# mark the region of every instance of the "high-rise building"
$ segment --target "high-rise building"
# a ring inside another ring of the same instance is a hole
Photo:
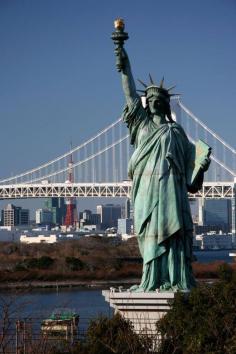
[[[4,226],[15,226],[17,223],[17,214],[15,206],[12,204],[8,204],[2,211],[2,216],[1,218],[3,227]]]
[[[28,225],[29,223],[29,210],[27,209],[23,209],[20,207],[15,206],[12,204],[8,204],[2,211],[2,216],[1,218],[3,227],[4,226],[11,226]]]
[[[52,223],[56,225],[62,225],[64,222],[65,217],[66,213],[66,208],[64,200],[64,198],[58,198],[52,197],[54,198],[47,198],[47,200],[45,202],[45,208],[42,209],[46,209],[52,212]]]
[[[125,202],[125,219],[129,219],[130,217],[130,208],[131,210],[130,205],[130,200],[128,197]]]
[[[203,210],[203,225],[216,225],[221,226],[225,229],[226,228],[230,229],[232,226],[232,212],[231,201],[228,199],[207,199],[204,201]]]
[[[79,213],[79,219],[82,220],[80,219],[85,220],[83,221],[89,223],[91,222],[91,218],[92,212],[91,210],[85,209],[84,211]]]
[[[101,223],[101,216],[99,214],[93,213],[91,215],[90,221],[92,225],[100,225]]]
[[[117,230],[119,234],[123,235],[124,234],[129,234],[127,235],[131,234],[132,224],[133,223],[132,219],[126,218],[122,219],[118,219],[118,230]]]
[[[122,205],[121,210],[121,218],[123,219],[130,218],[131,205],[130,200],[128,197],[125,201],[125,203],[126,204]]]
[[[120,219],[121,217],[121,205],[107,204],[105,205],[97,205],[97,214],[99,214],[101,218],[101,225],[102,229],[104,229],[112,227],[117,227],[119,217]]]
[[[30,217],[29,209],[23,209],[21,208],[19,212],[20,212],[20,225],[29,225]]]
[[[101,216],[98,214],[93,214],[91,210],[85,209],[84,211],[79,213],[79,221],[81,226],[88,225],[99,225],[100,227],[101,221]]]
[[[47,209],[37,209],[36,212],[36,224],[43,225],[49,225],[53,223],[53,214],[51,210]]]

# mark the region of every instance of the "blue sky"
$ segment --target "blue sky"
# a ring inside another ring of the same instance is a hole
[[[177,84],[176,91],[182,93],[182,100],[186,106],[235,148],[236,53],[235,49],[236,27],[236,0],[160,1],[121,1],[37,0],[0,0],[0,107],[1,127],[0,150],[0,177],[4,177],[38,165],[68,150],[70,139],[77,145],[116,119],[121,113],[124,102],[119,76],[115,68],[114,47],[110,37],[113,27],[113,20],[117,17],[124,17],[130,38],[126,44],[135,78],[140,78],[145,81],[150,71],[157,82],[164,75],[168,86]]]

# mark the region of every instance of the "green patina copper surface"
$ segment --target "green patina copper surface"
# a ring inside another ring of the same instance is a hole
[[[132,291],[177,290],[186,290],[196,286],[191,267],[192,255],[193,226],[187,191],[195,192],[200,189],[203,181],[203,175],[210,163],[209,156],[203,154],[201,162],[198,157],[199,170],[193,182],[192,176],[195,165],[195,147],[188,139],[182,127],[172,120],[170,112],[170,89],[164,89],[162,80],[159,86],[155,85],[150,76],[151,84],[145,86],[144,94],[147,101],[147,108],[143,107],[141,99],[137,93],[127,54],[120,44],[119,51],[114,51],[118,57],[117,68],[122,76],[122,83],[127,103],[123,113],[123,120],[127,125],[130,132],[131,142],[135,149],[129,163],[128,173],[133,182],[132,187],[132,200],[134,208],[134,224],[139,244],[140,251],[143,258],[143,273],[140,285],[133,287]]]

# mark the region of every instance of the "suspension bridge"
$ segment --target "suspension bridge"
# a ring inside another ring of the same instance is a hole
[[[130,145],[128,131],[121,117],[97,134],[82,144],[71,149],[64,154],[50,161],[32,169],[10,177],[0,179],[0,199],[57,197],[130,197],[131,183],[128,179],[127,174],[127,167],[129,159],[132,153],[132,148]],[[209,170],[205,175],[205,181],[202,190],[194,195],[189,196],[193,198],[230,198],[235,201],[236,150],[228,144],[219,136],[214,131],[209,128],[186,107],[178,97],[171,100],[172,117],[183,127],[190,141],[195,142],[200,138],[213,148],[213,152],[211,156],[212,162]],[[72,168],[73,175],[73,183],[68,180],[68,175]],[[67,164],[72,155],[73,164]]]

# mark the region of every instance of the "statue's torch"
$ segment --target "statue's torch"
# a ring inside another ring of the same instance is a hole
[[[124,32],[125,25],[123,19],[122,19],[119,18],[114,21],[115,32],[113,32],[111,38],[114,42],[115,46],[116,62],[116,66],[118,71],[120,72],[123,68],[122,57],[122,50],[124,43],[124,41],[128,39],[129,38],[128,33]]]

